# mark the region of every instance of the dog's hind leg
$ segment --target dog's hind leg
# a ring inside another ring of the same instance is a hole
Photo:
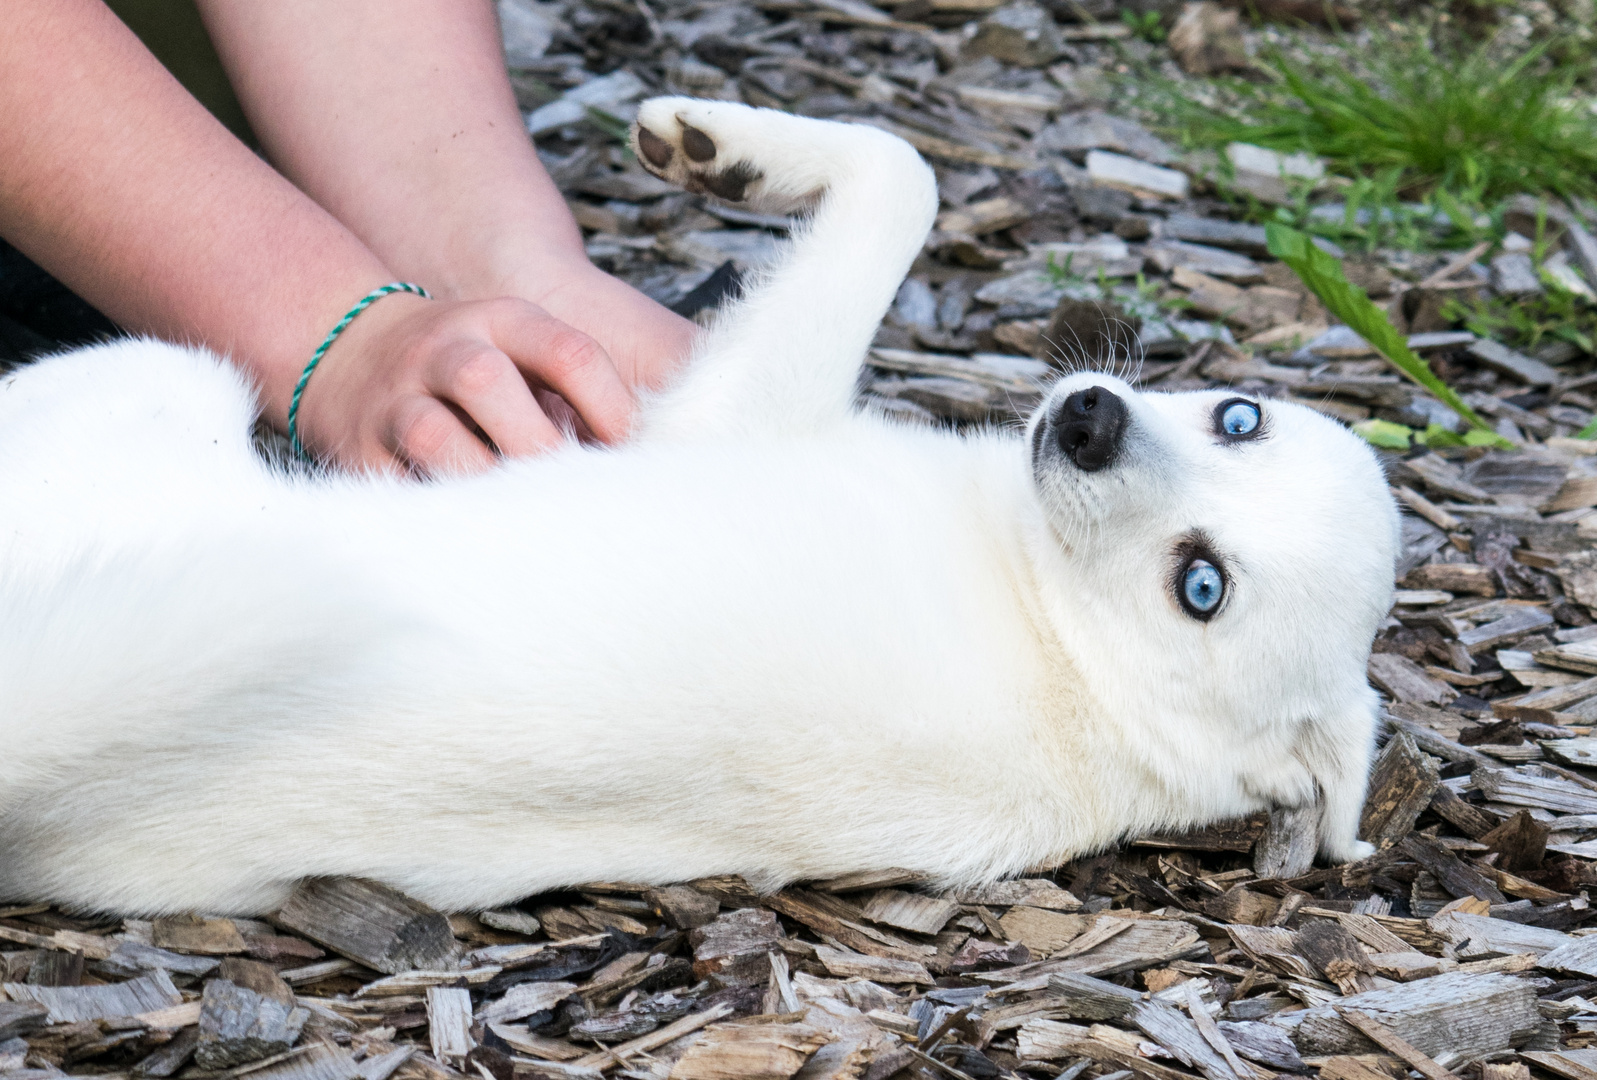
[[[1374,853],[1374,846],[1358,838],[1365,800],[1378,711],[1372,690],[1368,700],[1355,703],[1341,715],[1330,718],[1308,730],[1295,753],[1315,778],[1322,802],[1319,835],[1319,854],[1334,862],[1356,861]]]
[[[779,264],[758,276],[705,337],[680,380],[651,403],[644,422],[644,436],[676,440],[737,435],[798,434],[831,426],[849,415],[860,365],[875,331],[931,226],[937,204],[935,178],[916,152],[902,140],[872,127],[809,119],[738,104],[677,97],[652,99],[642,105],[632,139],[640,161],[654,174],[741,207],[776,213],[814,212],[795,229],[791,248]]]

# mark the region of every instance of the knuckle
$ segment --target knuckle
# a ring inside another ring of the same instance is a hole
[[[563,327],[551,333],[547,339],[545,353],[545,366],[551,374],[570,375],[584,371],[601,363],[605,354],[597,342],[586,334],[571,328]]]
[[[402,411],[395,421],[395,433],[397,445],[408,455],[415,459],[429,460],[439,455],[451,441],[453,424],[451,416],[439,409],[428,408],[426,402],[418,402]]]
[[[476,351],[465,355],[456,361],[450,374],[450,385],[463,396],[474,397],[490,391],[503,377],[504,360],[496,352]]]

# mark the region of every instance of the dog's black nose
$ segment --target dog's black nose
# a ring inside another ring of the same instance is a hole
[[[1102,469],[1113,459],[1120,446],[1129,413],[1122,399],[1107,388],[1095,386],[1072,393],[1056,406],[1050,419],[1055,439],[1061,451],[1082,470],[1092,472]]]

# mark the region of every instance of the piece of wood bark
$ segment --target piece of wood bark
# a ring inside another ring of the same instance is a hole
[[[271,1059],[234,1071],[230,1075],[236,1077],[247,1077],[251,1080],[361,1080],[360,1070],[349,1053],[338,1046],[319,1041],[302,1046]]]
[[[1568,1049],[1557,1052],[1541,1051],[1523,1051],[1520,1056],[1550,1072],[1570,1080],[1597,1080],[1597,1049]]]
[[[1222,822],[1181,833],[1162,833],[1137,838],[1132,844],[1136,847],[1179,850],[1247,852],[1251,849],[1265,827],[1268,815],[1261,813],[1244,818]]]
[[[1280,974],[1313,980],[1320,978],[1320,972],[1297,953],[1297,938],[1293,931],[1278,927],[1257,927],[1242,925],[1230,925],[1225,928],[1233,941],[1255,964]]]
[[[1395,731],[1401,731],[1409,736],[1421,751],[1444,761],[1469,764],[1473,767],[1497,767],[1500,763],[1485,754],[1460,744],[1414,718],[1422,715],[1439,713],[1445,717],[1446,713],[1426,706],[1398,703],[1383,713],[1383,719]]]
[[[957,893],[954,899],[963,904],[990,907],[1024,906],[1064,912],[1078,911],[1083,903],[1070,891],[1061,887],[1051,880],[1029,878],[995,882],[977,890],[968,890]]]
[[[1222,1054],[1209,1044],[1193,1020],[1171,1007],[1155,1000],[1136,1004],[1127,1016],[1131,1022],[1185,1065],[1196,1069],[1208,1080],[1252,1080],[1251,1069],[1245,1076],[1236,1072]]]
[[[1597,978],[1597,938],[1586,936],[1571,939],[1565,943],[1542,954],[1536,966],[1548,970],[1569,972]]]
[[[485,1003],[477,1012],[478,1019],[489,1025],[506,1023],[551,1010],[580,990],[576,983],[560,981],[537,981],[518,984],[510,988],[503,996]]]
[[[84,957],[80,954],[51,951],[38,951],[33,956],[25,981],[30,984],[41,986],[76,986],[81,984],[85,967]]]
[[[1281,901],[1275,897],[1238,885],[1218,896],[1212,896],[1203,901],[1202,909],[1205,913],[1222,922],[1261,926],[1269,925],[1279,912]]]
[[[733,1012],[733,1005],[720,1003],[702,1012],[689,1015],[654,1032],[595,1054],[591,1054],[571,1063],[582,1068],[609,1069],[639,1054],[648,1053],[715,1023]]]
[[[1305,921],[1296,938],[1297,952],[1317,967],[1329,981],[1335,983],[1344,995],[1351,995],[1374,989],[1376,985],[1371,977],[1373,969],[1367,953],[1354,936],[1338,922],[1314,919]]]
[[[1510,975],[1453,972],[1428,979],[1345,998],[1333,1005],[1316,1006],[1301,1013],[1294,1038],[1301,1053],[1317,1055],[1369,1053],[1378,1047],[1337,1013],[1337,1007],[1355,1008],[1377,1019],[1425,1054],[1478,1054],[1522,1045],[1539,1031],[1541,1023],[1533,987]]]
[[[401,1066],[419,1051],[416,1047],[409,1045],[401,1045],[390,1051],[373,1056],[369,1054],[355,1065],[361,1080],[387,1080]]]
[[[160,1078],[170,1077],[185,1065],[192,1056],[200,1035],[196,1026],[189,1026],[179,1030],[172,1038],[137,1063],[133,1070],[135,1076]]]
[[[1295,1072],[1306,1072],[1307,1068],[1287,1034],[1275,1025],[1258,1021],[1219,1021],[1216,1025],[1239,1055],[1269,1067]]]
[[[1312,869],[1318,843],[1319,808],[1313,805],[1297,808],[1275,808],[1270,811],[1266,824],[1254,846],[1254,873],[1260,877],[1288,879],[1300,876]]]
[[[671,1070],[670,1080],[787,1080],[799,1071],[813,1053],[830,1040],[824,1032],[805,1024],[771,1024],[733,1024],[711,1027],[691,1045]]]
[[[1445,705],[1458,698],[1458,691],[1443,681],[1430,677],[1420,665],[1398,653],[1377,652],[1371,655],[1367,668],[1369,679],[1398,702],[1434,705]]]
[[[470,1030],[473,1018],[470,992],[463,988],[432,986],[426,992],[429,1042],[435,1059],[446,1064],[461,1064],[475,1046]]]
[[[891,889],[881,889],[871,894],[862,906],[864,916],[874,922],[917,933],[931,935],[938,933],[959,910],[959,905],[951,900]]]
[[[31,1033],[47,1023],[50,1010],[45,1003],[34,1001],[0,1001],[0,1041],[6,1040]]]
[[[1492,800],[1512,805],[1543,809],[1566,814],[1597,814],[1597,793],[1563,778],[1533,774],[1523,769],[1505,769],[1487,768],[1475,770],[1471,775],[1471,785]]]
[[[218,968],[217,975],[205,984],[198,1024],[199,1034],[194,1057],[200,1068],[210,1070],[228,1069],[283,1053],[292,1047],[309,1017],[308,1011],[297,1006],[292,989],[266,964],[229,957]]]
[[[723,985],[763,985],[770,977],[768,954],[784,936],[776,914],[761,908],[748,908],[725,913],[690,933],[689,941],[692,946],[694,973],[698,979],[714,978]]]
[[[1018,905],[999,918],[998,922],[1006,939],[1024,944],[1034,956],[1045,957],[1056,953],[1085,931],[1093,921],[1093,916],[1066,913]]]
[[[151,930],[151,942],[154,946],[180,953],[217,956],[241,954],[247,952],[247,945],[234,923],[226,919],[201,919],[193,917],[174,917],[154,920]]]
[[[795,888],[790,888],[760,899],[761,904],[808,927],[820,934],[834,939],[846,947],[865,954],[898,959],[920,960],[926,954],[918,951],[908,942],[885,933],[866,934],[859,925],[864,918],[863,913],[834,894],[821,893]]]
[[[127,940],[119,943],[110,956],[96,964],[94,970],[99,974],[119,978],[132,978],[157,969],[195,978],[205,976],[217,968],[219,961],[215,957],[184,955],[134,941]]]
[[[1405,731],[1393,735],[1378,758],[1372,772],[1360,826],[1360,835],[1378,848],[1388,847],[1410,834],[1419,815],[1429,803],[1440,781],[1436,760],[1420,752],[1411,736]]]
[[[876,957],[817,945],[816,956],[829,973],[840,978],[864,978],[879,983],[896,984],[911,983],[932,986],[935,981],[925,966],[919,962],[882,957]]]
[[[388,975],[414,969],[443,970],[455,966],[457,947],[446,917],[431,908],[383,885],[354,878],[321,878],[302,881],[274,917],[274,921],[345,957]]]
[[[1086,1058],[1092,1062],[1130,1070],[1149,1080],[1191,1080],[1191,1074],[1150,1060],[1142,1055],[1134,1042],[1127,1046],[1125,1033],[1099,1025],[1089,1029],[1078,1025],[1045,1020],[1039,1020],[1023,1025],[1017,1036],[1017,1054],[1023,1062],[1054,1061],[1070,1058]]]
[[[1429,808],[1456,827],[1468,837],[1478,839],[1495,828],[1498,823],[1497,819],[1467,802],[1445,785],[1440,785],[1432,796]]]
[[[1084,1019],[1100,1021],[1115,1020],[1125,1015],[1144,996],[1135,991],[1104,980],[1077,973],[1063,973],[1050,976],[1047,983],[1048,989],[1060,998],[1060,1007],[1065,1010],[1067,1019]]]
[[[1547,839],[1551,831],[1549,826],[1537,821],[1524,809],[1478,839],[1501,856],[1496,865],[1501,870],[1515,872],[1539,869],[1544,859]]]
[[[1196,929],[1185,922],[1173,920],[1129,919],[1101,915],[1096,926],[1068,945],[1059,957],[1003,970],[977,973],[974,977],[982,981],[1007,984],[1011,993],[1044,988],[1053,974],[1076,973],[1100,976],[1140,970],[1202,955],[1207,949]]]
[[[1368,915],[1353,913],[1334,913],[1336,919],[1341,924],[1372,952],[1404,952],[1412,948],[1412,943],[1395,934],[1377,919]],[[1303,913],[1308,916],[1310,909],[1304,908]],[[1439,947],[1443,942],[1437,941]]]
[[[134,1015],[181,1004],[182,998],[165,971],[158,970],[146,976],[122,983],[79,987],[41,987],[9,982],[0,988],[15,1002],[32,1001],[46,1006],[48,1024],[63,1024]]]
[[[890,868],[882,870],[859,871],[813,882],[809,885],[815,890],[832,893],[855,892],[910,885],[915,886],[928,884],[929,880],[924,873],[900,868]]]
[[[1578,939],[1560,931],[1486,916],[1455,911],[1440,914],[1428,920],[1428,925],[1452,943],[1460,960],[1468,960],[1528,953],[1540,956]]]
[[[1397,843],[1397,850],[1412,859],[1434,875],[1438,883],[1454,897],[1472,896],[1490,904],[1506,903],[1507,899],[1486,874],[1429,839],[1418,835],[1410,835]]]
[[[1391,1074],[1376,1068],[1357,1057],[1337,1055],[1323,1059],[1319,1071],[1320,1080],[1392,1080]]]
[[[690,886],[676,885],[647,890],[642,896],[657,915],[674,928],[688,930],[704,926],[715,918],[719,910],[719,903],[714,897]]]
[[[1253,1069],[1242,1061],[1224,1033],[1210,1015],[1194,982],[1190,980],[1183,984],[1187,1010],[1192,1023],[1207,1044],[1223,1058],[1229,1072],[1240,1080],[1250,1080],[1257,1075],[1259,1080],[1263,1080],[1262,1071]]]
[[[1397,982],[1409,982],[1432,977],[1442,972],[1442,962],[1438,959],[1413,950],[1369,953],[1369,962],[1376,974]]]
[[[1419,1050],[1387,1026],[1361,1010],[1352,1008],[1342,1008],[1338,1010],[1341,1017],[1385,1050],[1400,1058],[1429,1080],[1462,1080],[1457,1075],[1439,1065],[1433,1058]]]

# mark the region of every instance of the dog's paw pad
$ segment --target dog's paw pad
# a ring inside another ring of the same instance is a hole
[[[658,170],[666,169],[674,156],[674,148],[666,141],[648,129],[640,125],[637,134],[638,148],[640,156],[645,162]]]
[[[717,154],[716,144],[705,132],[684,123],[682,127],[682,145],[685,153],[693,162],[702,163],[712,160]]]
[[[668,100],[646,103],[635,128],[634,146],[641,164],[649,171],[694,193],[710,195],[727,202],[744,202],[751,196],[750,187],[764,177],[762,171],[746,160],[731,160],[725,146],[705,127],[716,127],[717,115],[701,109],[705,116],[694,115],[691,122],[686,109],[649,108],[670,104]]]

